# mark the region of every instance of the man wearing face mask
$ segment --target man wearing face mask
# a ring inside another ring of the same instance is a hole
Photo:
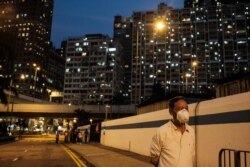
[[[168,122],[160,127],[157,131],[155,135],[153,136],[150,150],[151,162],[153,164],[157,167],[195,167],[195,137],[194,130],[187,124],[189,117],[188,105],[184,97],[179,96],[169,100],[169,111],[173,118]]]

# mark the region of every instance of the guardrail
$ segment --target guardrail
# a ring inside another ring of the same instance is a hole
[[[250,161],[247,166],[247,154],[249,154],[250,156],[250,151],[238,150],[236,154],[237,158],[238,167],[244,166],[242,167],[248,167],[249,164],[250,166]]]
[[[247,154],[250,154],[250,151],[241,150],[227,149],[221,149],[219,153],[219,167],[247,167]]]

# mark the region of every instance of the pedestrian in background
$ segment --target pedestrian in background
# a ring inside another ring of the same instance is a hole
[[[82,133],[79,128],[78,130],[78,134],[77,141],[80,145],[82,142],[82,137],[83,139]]]
[[[195,167],[195,136],[194,131],[187,123],[189,119],[189,115],[188,106],[187,102],[184,97],[179,96],[169,100],[169,111],[173,118],[168,122],[160,127],[157,131],[155,135],[153,136],[150,150],[151,162],[153,164],[157,167]]]
[[[84,133],[85,143],[89,142],[88,141],[88,137],[89,133],[87,129],[86,129]]]
[[[56,130],[56,141],[57,145],[59,141],[59,132],[60,131]]]
[[[69,142],[69,132],[70,131],[66,130],[64,132],[64,142],[67,143]]]

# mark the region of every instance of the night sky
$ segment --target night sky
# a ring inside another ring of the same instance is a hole
[[[132,16],[134,11],[155,10],[160,2],[164,2],[171,6],[175,8],[183,8],[183,0],[128,0],[54,0],[54,13],[53,18],[51,39],[53,43],[57,48],[60,47],[61,41],[73,36],[79,36],[87,34],[96,33],[108,34],[111,38],[113,33],[113,23],[115,15]]]

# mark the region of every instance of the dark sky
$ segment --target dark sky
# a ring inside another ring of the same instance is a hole
[[[128,0],[54,0],[54,11],[52,27],[52,32],[51,39],[53,43],[57,48],[60,47],[61,41],[73,36],[79,36],[92,33],[98,33],[107,34],[112,38],[113,30],[114,15],[131,16],[134,11],[155,10],[160,2],[164,2],[171,6],[175,8],[183,8],[183,0]]]

